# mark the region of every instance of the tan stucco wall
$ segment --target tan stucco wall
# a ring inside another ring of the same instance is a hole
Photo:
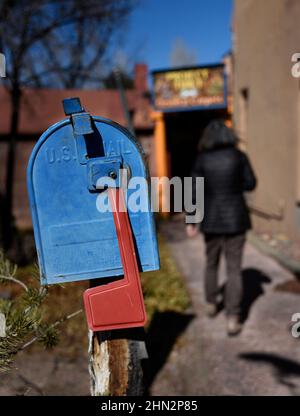
[[[299,173],[297,166],[300,162],[297,143],[300,139],[298,125],[300,116],[299,97],[299,81],[291,76],[291,57],[293,53],[300,52],[300,0],[235,0],[233,22],[234,84],[234,118],[235,126],[238,132],[242,130],[241,121],[242,116],[239,104],[241,89],[248,88],[249,93],[247,117],[247,133],[245,147],[251,159],[258,178],[258,187],[251,199],[252,203],[264,210],[278,213],[281,200],[285,205],[284,219],[280,221],[262,219],[257,217],[253,217],[255,228],[260,231],[283,232],[291,238],[300,238],[300,225],[297,225],[296,216],[297,186],[297,177]]]

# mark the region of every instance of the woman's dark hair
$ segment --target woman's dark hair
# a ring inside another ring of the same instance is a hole
[[[226,126],[223,120],[214,120],[209,123],[205,129],[199,142],[199,151],[211,150],[222,147],[235,147],[238,141],[237,137],[232,129]]]

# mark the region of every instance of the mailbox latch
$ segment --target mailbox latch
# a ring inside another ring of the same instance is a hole
[[[89,113],[85,111],[81,104],[80,99],[76,97],[77,98],[68,98],[63,100],[64,111],[67,116],[70,116],[74,132],[74,135],[79,136],[93,133],[92,122],[91,117]]]
[[[91,159],[87,162],[88,180],[88,186],[89,190],[93,191],[105,189],[107,187],[119,188],[121,180],[120,175],[120,171],[122,164],[122,158],[117,156],[113,157],[107,157],[95,158]]]

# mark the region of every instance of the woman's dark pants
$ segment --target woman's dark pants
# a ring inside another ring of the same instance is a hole
[[[240,234],[226,235],[219,235],[205,234],[206,250],[205,292],[206,301],[210,303],[216,303],[219,291],[218,286],[218,269],[221,253],[223,252],[225,256],[227,273],[227,280],[224,299],[226,314],[229,315],[239,315],[241,311],[242,289],[241,264],[242,260],[243,249],[245,242],[245,233]]]

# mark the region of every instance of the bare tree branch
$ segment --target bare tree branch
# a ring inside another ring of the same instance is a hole
[[[5,193],[1,197],[1,218],[4,237],[4,249],[11,248],[14,223],[12,208],[14,177],[15,151],[18,134],[19,116],[23,86],[46,87],[81,88],[92,83],[99,86],[103,75],[101,64],[115,34],[121,28],[137,0],[4,0],[0,0],[0,50],[6,57],[6,70],[7,76],[2,83],[9,91],[12,110],[10,124],[10,139],[8,144],[5,186]]]

